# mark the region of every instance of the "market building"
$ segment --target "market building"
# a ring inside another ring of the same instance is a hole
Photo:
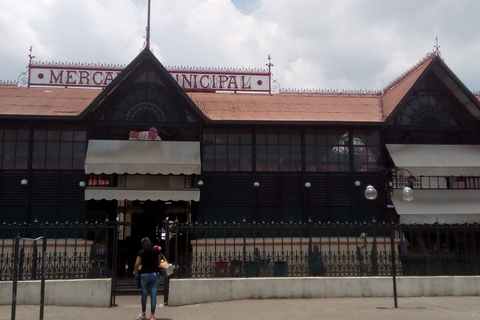
[[[0,220],[8,223],[70,221],[118,221],[125,225],[124,236],[140,237],[147,233],[158,236],[163,221],[167,219],[183,222],[245,221],[250,222],[329,221],[338,222],[390,221],[394,212],[394,219],[403,223],[480,223],[480,101],[451,71],[437,52],[431,53],[382,91],[281,91],[272,93],[269,70],[246,70],[240,71],[187,69],[167,70],[147,47],[128,66],[69,66],[31,62],[29,83],[26,87],[4,84],[0,88]],[[414,201],[402,201],[402,189],[406,185],[414,191]],[[378,191],[378,197],[372,200],[365,198],[365,188],[370,185]]]

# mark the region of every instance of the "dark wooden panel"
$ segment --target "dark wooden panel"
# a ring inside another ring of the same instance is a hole
[[[210,173],[202,173],[202,179],[205,183],[201,188],[201,203],[207,205],[220,205],[224,204],[231,205],[251,205],[253,197],[253,184],[251,176],[251,173],[229,173],[214,172]]]
[[[27,178],[27,174],[26,171],[11,171],[5,170],[1,171],[0,180],[0,205],[24,204],[26,203],[28,187],[28,185],[21,185],[21,180]]]

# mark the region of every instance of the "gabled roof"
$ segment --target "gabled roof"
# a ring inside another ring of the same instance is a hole
[[[432,64],[432,70],[435,74],[466,108],[477,120],[480,120],[480,104],[479,97],[475,96],[460,80],[451,70],[445,63],[442,59],[438,59],[435,64]]]
[[[414,86],[417,82],[420,77],[431,63],[437,56],[433,54],[429,54],[422,61],[413,67],[408,71],[384,89],[384,94],[382,98],[383,112],[383,116],[385,120],[393,111],[400,102]]]
[[[382,98],[383,114],[385,120],[394,113],[396,107],[405,99],[409,97],[411,92],[416,88],[417,84],[425,78],[428,73],[433,72],[457,98],[476,119],[480,119],[480,103],[478,98],[474,96],[450,69],[436,52],[432,52],[416,65],[399,78],[393,82],[384,90],[384,94]]]
[[[113,95],[115,91],[125,83],[131,82],[131,74],[136,71],[139,66],[150,61],[156,70],[161,76],[163,81],[167,82],[170,88],[173,88],[175,92],[184,100],[185,100],[190,107],[195,110],[200,117],[204,118],[204,116],[187,95],[185,91],[182,89],[156,57],[152,53],[149,48],[145,48],[130,64],[125,67],[122,71],[95,99],[82,114],[83,116],[96,109],[109,97]]]
[[[381,123],[394,113],[395,109],[427,74],[433,72],[470,112],[476,119],[480,119],[480,102],[461,82],[436,53],[432,53],[385,89],[384,94],[318,93],[259,94],[229,93],[211,93],[185,92],[150,51],[145,48],[104,90],[92,89],[48,88],[33,88],[0,86],[0,117],[6,118],[19,117],[44,117],[57,119],[63,117],[80,119],[99,107],[107,99],[114,94],[117,89],[130,81],[130,75],[146,61],[151,61],[159,74],[182,99],[206,122],[324,122],[352,122]]]
[[[341,121],[350,122],[382,122],[382,117],[380,97],[373,95],[345,95],[289,94],[277,94],[273,95],[263,94],[231,94],[187,93],[209,120],[214,121],[287,121],[337,122]]]
[[[58,118],[61,117],[68,117],[73,118],[78,117],[97,96],[101,91],[97,89],[88,89],[50,88],[43,88],[9,87],[0,87],[0,117],[28,117],[37,116]]]

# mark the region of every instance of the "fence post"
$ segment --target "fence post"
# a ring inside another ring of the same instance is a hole
[[[170,261],[169,255],[170,249],[169,250],[170,231],[169,220],[165,220],[165,232],[166,236],[165,245],[165,257],[167,261]],[[164,286],[165,284],[164,293],[164,305],[168,305],[169,285],[169,277],[167,274],[164,279]]]
[[[20,236],[19,234],[15,237],[14,254],[14,271],[13,275],[12,296],[12,305],[11,316],[11,320],[15,320],[16,310],[17,287],[18,275],[18,264],[19,244]]]
[[[45,236],[43,237],[42,254],[42,267],[41,286],[41,290],[40,311],[40,315],[39,320],[43,320],[44,312],[45,291],[46,268],[46,254],[47,254],[46,250],[46,246],[47,240]],[[35,242],[35,247],[36,245],[36,240]]]
[[[118,239],[118,229],[119,221],[115,220],[113,236],[112,243],[113,241],[112,258],[112,278],[111,295],[111,299],[110,306],[117,306],[116,301],[116,289],[117,267],[117,261]]]
[[[32,255],[32,264],[31,279],[33,280],[37,280],[37,274],[38,268],[37,264],[38,254],[37,244],[36,241],[34,241]]]
[[[107,278],[108,276],[108,270],[110,266],[111,269],[111,265],[109,266],[109,260],[108,262],[109,254],[109,246],[110,242],[109,231],[109,219],[107,214],[105,221],[104,222],[105,238],[104,267],[104,273],[102,277],[103,278]]]
[[[393,221],[393,219],[390,223],[391,225],[390,238],[391,246],[392,274],[393,286],[394,304],[395,308],[398,308],[397,295],[396,274],[396,266],[395,249],[395,245],[394,241],[395,237],[395,225]]]
[[[308,223],[308,238],[309,238],[308,242],[307,255],[306,253],[308,267],[307,265],[307,275],[309,276],[313,276],[313,267],[312,263],[311,254],[313,252],[312,239],[312,226],[313,222],[311,218],[311,216],[309,216]],[[320,252],[322,251],[321,244],[321,240],[319,248]],[[322,263],[323,265],[323,260]]]
[[[373,237],[374,237],[372,245],[370,261],[371,267],[371,275],[374,276],[378,276],[378,260],[377,239],[377,228],[378,226],[376,221],[374,217],[372,224],[373,224]]]
[[[246,251],[246,221],[245,216],[242,221],[243,229],[243,276],[246,276],[247,261],[246,256],[247,258]]]

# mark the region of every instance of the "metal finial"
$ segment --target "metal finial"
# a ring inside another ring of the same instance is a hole
[[[268,58],[268,64],[265,65],[268,67],[269,81],[269,92],[271,95],[272,91],[272,83],[271,76],[272,78],[271,67],[275,66],[271,63],[271,57],[269,53]]]
[[[435,51],[434,51],[436,55],[440,56],[441,52],[440,51],[440,47],[438,43],[438,37],[435,37],[436,43],[434,47],[435,49]]]
[[[28,69],[24,72],[22,72],[18,78],[18,83],[20,83],[23,85],[27,84],[27,87],[30,87],[30,68],[32,64],[32,60],[36,57],[32,54],[33,50],[33,48],[34,47],[30,46],[29,51],[29,56],[28,54],[29,59],[29,63],[27,67],[25,68]]]
[[[32,55],[33,48],[31,45],[29,49],[30,54],[28,55],[29,59],[30,57],[29,64],[31,64],[33,58],[34,60],[35,56]]]
[[[269,53],[268,58],[268,64],[265,65],[268,67],[269,73],[270,71],[272,66],[274,66],[271,62],[271,57]]]
[[[145,47],[149,49],[150,47],[150,14],[151,0],[148,0],[148,6],[147,19],[146,36],[145,43]]]

